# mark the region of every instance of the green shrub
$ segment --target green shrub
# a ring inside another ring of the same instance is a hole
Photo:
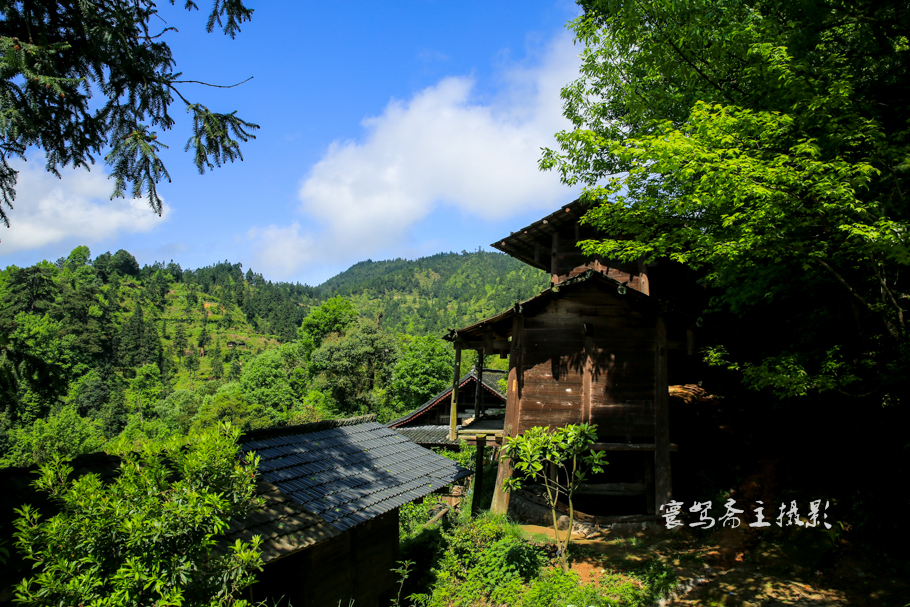
[[[400,541],[415,536],[428,521],[432,517],[432,513],[438,509],[442,503],[439,497],[431,494],[427,496],[420,502],[410,502],[402,505],[399,509],[399,527]]]
[[[469,605],[487,602],[495,604],[512,603],[523,593],[526,585],[539,575],[540,568],[548,562],[541,549],[521,539],[520,529],[515,525],[510,524],[505,517],[486,514],[465,524],[460,524],[442,534],[447,546],[436,570],[436,579],[429,594],[411,597],[416,603],[430,607]]]

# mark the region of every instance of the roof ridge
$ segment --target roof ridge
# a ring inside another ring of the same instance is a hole
[[[357,425],[377,421],[377,414],[368,414],[355,417],[340,419],[322,420],[303,424],[265,428],[248,431],[241,436],[240,442],[269,436],[275,436],[287,434],[300,434],[332,429],[340,427]]]

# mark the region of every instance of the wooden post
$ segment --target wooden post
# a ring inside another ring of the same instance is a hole
[[[519,422],[520,398],[519,378],[522,374],[523,324],[523,317],[520,312],[514,315],[511,339],[506,410],[503,433],[503,445],[508,438],[516,436]],[[492,512],[504,514],[508,511],[510,494],[502,490],[503,482],[512,476],[512,470],[510,462],[502,457],[499,462],[491,507]]]
[[[484,459],[485,435],[478,435],[476,441],[474,484],[474,489],[472,497],[471,510],[473,516],[478,512],[480,505],[480,496],[483,484],[483,469]]]
[[[556,285],[559,281],[558,266],[558,258],[559,236],[559,232],[555,232],[552,234],[551,257],[551,283]]]
[[[594,357],[595,359],[593,332],[593,325],[585,325],[584,347],[585,353],[585,361],[583,370],[582,397],[582,419],[583,423],[591,423],[592,415],[593,388],[592,386],[594,370]]]
[[[669,404],[667,358],[667,347],[666,324],[664,318],[658,317],[656,325],[656,336],[655,413],[655,498],[658,509],[670,501],[671,493],[669,424]]]
[[[485,413],[482,405],[483,394],[484,395],[482,388],[484,350],[478,350],[478,359],[479,363],[477,367],[475,391],[475,419],[481,419]]]
[[[455,343],[455,354],[454,371],[453,388],[451,397],[450,414],[450,429],[449,440],[455,441],[457,437],[457,428],[458,420],[457,416],[458,386],[461,374],[460,372],[461,362],[461,346]]]

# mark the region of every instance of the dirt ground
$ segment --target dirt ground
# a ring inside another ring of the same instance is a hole
[[[602,571],[621,571],[627,567],[657,559],[672,569],[679,582],[675,595],[662,602],[666,607],[707,606],[775,607],[790,606],[810,607],[863,606],[906,607],[910,602],[910,579],[901,579],[901,567],[885,568],[860,555],[846,542],[836,545],[823,533],[810,534],[804,529],[756,538],[746,530],[724,529],[708,536],[688,533],[648,535],[641,533],[629,538],[591,537],[574,536],[572,570],[578,572],[583,581],[595,580]],[[522,526],[540,539],[553,537],[552,529],[534,526]]]

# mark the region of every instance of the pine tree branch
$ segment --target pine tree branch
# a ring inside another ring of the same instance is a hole
[[[236,87],[241,85],[255,78],[252,76],[242,81],[232,85],[217,85],[195,80],[173,80],[168,82],[173,84],[190,83],[194,83],[199,84],[210,87],[227,89]]]

